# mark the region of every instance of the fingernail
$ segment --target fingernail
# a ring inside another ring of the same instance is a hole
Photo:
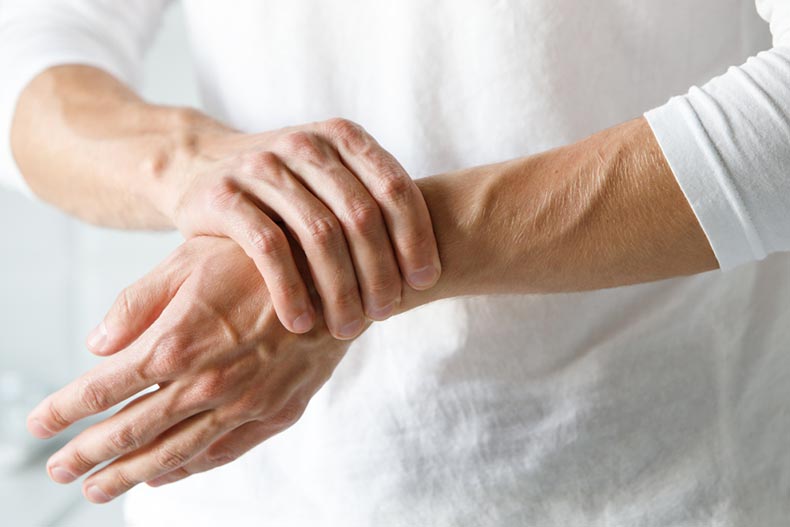
[[[87,343],[88,347],[95,351],[101,351],[104,347],[107,341],[107,332],[105,324],[103,320],[97,327],[92,330],[87,339]]]
[[[31,433],[38,438],[49,438],[52,434],[49,430],[45,428],[37,418],[32,418],[28,423],[28,428]]]
[[[86,492],[86,496],[91,502],[96,503],[105,503],[111,500],[110,496],[108,495],[97,486],[94,485],[87,488]]]
[[[384,319],[388,317],[392,313],[395,303],[393,302],[383,307],[377,308],[372,308],[368,313],[371,318],[376,319]]]
[[[70,483],[77,477],[65,469],[56,466],[51,468],[50,469],[50,474],[53,480],[58,483]]]
[[[340,338],[349,338],[353,337],[357,335],[361,329],[363,324],[362,320],[356,320],[347,324],[340,328],[339,333]]]
[[[410,273],[409,278],[411,285],[419,287],[428,287],[434,284],[439,275],[437,268],[433,265],[428,265]]]
[[[293,327],[296,332],[301,333],[307,332],[311,329],[312,325],[312,317],[309,312],[305,312],[296,318],[293,322]]]

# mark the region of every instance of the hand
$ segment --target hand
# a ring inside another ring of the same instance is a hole
[[[51,479],[65,484],[90,471],[98,464],[118,456],[112,463],[92,474],[83,482],[83,492],[90,501],[101,503],[117,497],[139,483],[164,484],[229,462],[297,421],[312,396],[323,385],[345,353],[350,342],[335,340],[319,319],[315,329],[301,336],[286,331],[276,318],[268,292],[251,260],[228,238],[196,237],[186,242],[155,270],[129,288],[110,309],[110,316],[124,329],[113,354],[98,366],[42,401],[28,416],[28,429],[40,439],[54,436],[78,420],[107,409],[149,387],[158,385],[158,390],[141,395],[111,417],[86,429],[52,456],[47,464]]]
[[[285,328],[300,334],[311,328],[316,316],[302,277],[298,273],[281,224],[297,239],[304,251],[322,304],[327,325],[336,338],[353,338],[361,332],[366,318],[383,321],[395,311],[401,299],[401,275],[414,290],[429,289],[439,279],[440,263],[429,212],[419,189],[393,156],[383,149],[361,126],[342,118],[260,134],[222,133],[215,132],[203,139],[187,166],[175,164],[184,177],[176,178],[173,192],[161,206],[185,236],[210,235],[230,237],[240,245],[257,266],[268,287],[276,313]],[[116,328],[102,328],[109,333]]]
[[[15,114],[12,147],[25,179],[38,196],[94,224],[128,228],[177,228],[187,237],[206,235],[230,237],[254,260],[268,287],[275,310],[284,327],[296,333],[308,332],[316,320],[315,310],[285,239],[285,231],[297,238],[307,257],[330,331],[337,338],[354,338],[368,319],[383,320],[396,310],[402,297],[404,279],[411,291],[431,288],[439,278],[440,264],[430,216],[420,191],[394,157],[386,151],[360,126],[342,118],[257,134],[240,133],[195,110],[149,104],[109,73],[86,65],[65,65],[46,69],[23,91]],[[90,337],[89,346],[95,353],[115,346],[117,328],[105,320]],[[47,123],[47,141],[41,141],[41,123]]]

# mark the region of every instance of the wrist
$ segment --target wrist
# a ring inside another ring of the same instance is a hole
[[[229,135],[237,133],[195,109],[183,107],[152,107],[149,115],[159,132],[153,134],[154,147],[150,149],[142,164],[141,170],[145,183],[146,197],[170,228],[175,226],[176,211],[192,179],[212,157],[211,153],[217,143]]]
[[[537,208],[532,201],[544,199],[530,187],[540,169],[541,160],[539,156],[530,156],[490,165],[481,166],[417,180],[417,184],[426,200],[437,240],[442,266],[442,274],[437,285],[426,291],[417,292],[409,290],[405,296],[401,312],[436,300],[458,296],[531,292],[534,282],[531,278],[540,256],[532,253],[531,239],[537,226],[532,213]],[[523,269],[531,269],[527,274]]]
[[[427,177],[415,181],[428,206],[442,264],[442,274],[436,286],[424,291],[415,291],[406,287],[400,310],[402,312],[441,299],[481,293],[480,287],[493,262],[484,247],[486,240],[484,211],[482,205],[485,201],[485,188],[487,183],[493,183],[497,176],[497,170],[495,166],[481,167]]]

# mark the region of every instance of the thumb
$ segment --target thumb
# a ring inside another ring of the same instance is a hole
[[[141,279],[121,291],[102,321],[91,331],[86,340],[87,347],[92,353],[102,356],[110,355],[125,348],[140,336],[159,316],[175,295],[186,278],[174,269],[163,269],[157,268]]]

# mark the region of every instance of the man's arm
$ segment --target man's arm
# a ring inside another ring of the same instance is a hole
[[[439,288],[430,293],[410,295],[407,304],[423,303],[432,297],[474,293],[574,291],[621,285],[695,273],[719,267],[725,270],[790,248],[790,178],[787,174],[790,148],[790,3],[780,0],[757,0],[758,11],[770,25],[775,46],[703,85],[646,113],[644,117],[596,134],[584,141],[524,159],[425,180],[419,183],[430,207],[440,245],[445,274]]]
[[[363,330],[365,317],[375,320],[387,319],[401,300],[402,276],[409,288],[422,289],[433,286],[441,270],[428,211],[420,191],[394,158],[359,125],[340,118],[254,134],[240,133],[192,109],[158,106],[145,102],[117,78],[95,67],[67,65],[49,68],[33,79],[20,95],[11,132],[14,157],[30,188],[40,197],[80,218],[107,226],[133,228],[177,228],[187,237],[202,235],[227,236],[237,242],[254,261],[270,289],[281,322],[290,330],[302,334],[310,329],[316,318],[303,278],[297,269],[283,229],[292,231],[307,254],[329,326],[337,338],[353,338]],[[93,340],[106,340],[103,329]]]
[[[439,299],[468,294],[531,293],[583,290],[629,284],[696,273],[716,268],[719,264],[709,241],[646,120],[642,117],[594,135],[578,143],[530,157],[419,180],[419,185],[430,210],[444,267],[439,284],[429,292],[406,293],[400,311]],[[49,459],[53,479],[64,482],[119,453],[120,459],[89,477],[84,484],[106,489],[98,501],[106,501],[140,481],[162,484],[219,466],[266,439],[272,429],[264,416],[262,430],[229,435],[213,444],[210,438],[197,447],[187,439],[167,446],[167,451],[178,455],[156,456],[157,443],[139,448],[149,439],[131,434],[133,424],[140,431],[154,425],[149,412],[125,421],[121,411],[119,418],[94,426]],[[40,437],[50,437],[76,420],[104,409],[157,379],[139,379],[139,385],[130,387],[113,379],[135,371],[155,353],[164,334],[191,335],[196,328],[215,334],[226,330],[223,324],[192,325],[185,317],[168,320],[168,313],[151,325],[155,317],[125,312],[124,302],[118,302],[107,315],[121,323],[136,319],[148,320],[148,325],[135,327],[128,340],[142,334],[133,346],[123,350],[118,346],[105,352],[114,355],[106,364],[43,401],[31,414],[28,426]],[[173,278],[156,271],[130,289],[130,298],[146,298],[148,294],[170,295]],[[160,351],[161,375],[181,379],[179,358],[188,347],[175,345]],[[788,158],[783,135],[767,126],[758,137],[779,144],[769,152],[780,161]],[[211,284],[200,280],[191,294],[178,305],[193,306],[212,296]],[[223,390],[198,395],[206,406],[220,409]],[[61,479],[53,469],[67,466],[72,475]],[[254,385],[252,393],[269,393],[266,385]],[[193,373],[197,379],[210,375],[210,368]],[[240,271],[221,267],[220,271],[235,277]],[[135,302],[136,311],[145,311],[147,303]],[[780,178],[784,173],[769,171],[766,176]],[[252,335],[265,341],[271,334]],[[699,153],[692,142],[690,154]],[[222,239],[205,243],[222,245]],[[313,361],[322,354],[309,353]],[[119,443],[107,438],[125,438]],[[94,394],[101,394],[98,405]]]
[[[144,101],[115,77],[97,68],[77,65],[53,67],[36,76],[20,95],[11,129],[11,141],[14,157],[27,184],[38,197],[83,220],[108,227],[145,229],[174,229],[171,209],[179,173],[175,166],[186,163],[189,155],[199,149],[209,136],[216,137],[231,130],[193,109],[153,105]]]
[[[125,328],[126,334],[102,354],[113,355],[103,363],[41,402],[29,415],[28,426],[37,437],[52,437],[79,419],[103,410],[154,384],[164,382],[164,388],[138,398],[114,416],[87,429],[51,457],[47,464],[52,479],[68,484],[106,460],[118,458],[84,479],[84,494],[93,502],[106,502],[138,483],[165,484],[225,464],[293,423],[342,357],[349,343],[331,340],[322,324],[306,335],[285,334],[274,321],[268,296],[245,255],[224,239],[198,237],[185,243],[153,272],[129,288],[107,315],[111,327]],[[419,182],[431,211],[445,268],[439,285],[431,291],[406,295],[403,310],[441,298],[468,294],[565,291],[606,287],[704,271],[717,265],[704,236],[661,155],[643,119],[601,133],[574,145],[520,160],[424,179]],[[172,396],[186,389],[187,399]],[[124,350],[120,340],[135,341]]]
[[[341,119],[255,134],[242,134],[194,110],[148,105],[134,91],[140,84],[144,55],[169,0],[131,0],[120,2],[85,0],[4,0],[0,25],[0,181],[36,195],[80,218],[106,226],[132,228],[177,228],[187,237],[205,234],[231,237],[252,258],[269,287],[278,316],[285,327],[298,334],[310,330],[317,316],[283,229],[287,227],[305,249],[329,328],[337,338],[351,338],[361,331],[366,319],[384,320],[394,311],[404,286],[421,289],[433,286],[441,271],[428,211],[420,192],[396,160],[357,124]],[[107,340],[101,331],[94,336],[96,344]]]
[[[432,215],[443,264],[443,276],[432,291],[410,293],[404,297],[404,310],[440,298],[463,295],[509,293],[543,293],[590,290],[657,280],[715,269],[718,265],[705,235],[673,175],[644,117],[595,134],[581,142],[525,158],[422,179],[418,181]]]

